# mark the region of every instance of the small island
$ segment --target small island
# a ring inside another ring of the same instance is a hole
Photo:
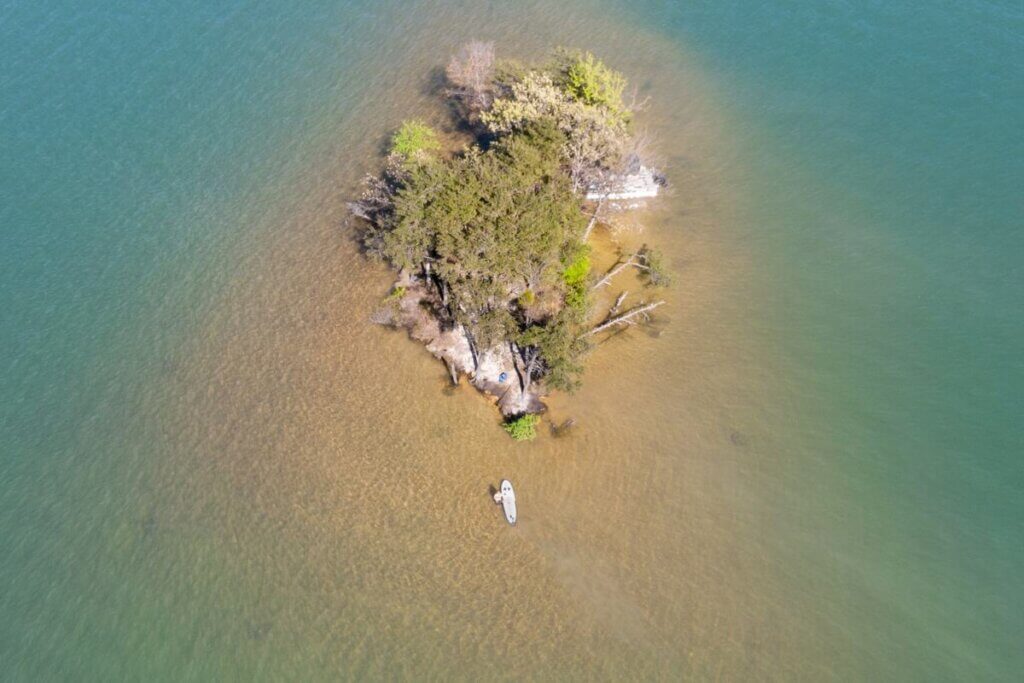
[[[646,140],[633,132],[637,98],[625,102],[626,79],[589,53],[557,50],[546,65],[529,65],[495,58],[493,43],[471,42],[453,56],[445,71],[445,92],[455,120],[454,133],[446,137],[420,120],[405,121],[394,135],[381,172],[367,178],[362,196],[348,205],[358,220],[358,236],[366,254],[383,259],[398,271],[397,279],[373,321],[404,329],[446,365],[454,385],[464,376],[480,391],[494,398],[513,439],[532,439],[549,390],[573,391],[580,383],[584,358],[599,334],[644,322],[665,301],[646,297],[627,307],[628,292],[621,292],[607,310],[595,311],[594,294],[625,269],[635,269],[651,289],[669,284],[657,252],[645,246],[621,258],[599,278],[591,273],[591,233],[610,214],[627,210],[656,195],[666,181],[645,154]]]

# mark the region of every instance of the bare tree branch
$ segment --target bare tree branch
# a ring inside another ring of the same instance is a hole
[[[615,302],[608,312],[608,316],[615,315],[619,310],[623,302],[629,293],[627,289],[619,294]]]
[[[642,304],[637,306],[621,314],[613,316],[582,335],[581,339],[593,335],[617,325],[627,324],[635,324],[633,319],[639,316],[644,316],[652,310],[667,302],[660,300],[652,303]]]
[[[606,285],[623,270],[631,266],[644,273],[650,285],[669,285],[671,280],[662,265],[659,254],[645,245],[633,253],[624,261],[620,261],[602,276],[590,289],[597,289]]]
[[[598,203],[583,235],[583,242],[587,241],[594,227],[599,219],[600,212],[605,200],[603,197]]]
[[[648,108],[650,101],[650,96],[647,96],[642,99],[639,99],[639,89],[635,84],[631,91],[629,103],[625,103],[625,108],[627,111],[634,112],[643,111]]]
[[[495,58],[493,42],[483,42],[474,40],[461,47],[459,52],[453,55],[446,68],[446,75],[452,86],[448,94],[463,99],[471,111],[479,111],[485,109],[490,105],[492,97],[492,82]]]
[[[605,275],[594,284],[591,289],[594,290],[606,285],[617,275],[626,268],[637,263],[636,259],[640,256],[641,251],[637,251],[630,255],[625,261],[621,261],[606,272]]]

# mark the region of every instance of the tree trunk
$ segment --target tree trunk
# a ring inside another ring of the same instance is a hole
[[[580,337],[583,338],[593,335],[619,324],[630,324],[631,319],[635,317],[646,313],[664,304],[664,300],[637,306],[621,314],[615,316],[598,325]]]
[[[525,391],[529,391],[532,385],[532,378],[537,366],[539,354],[539,350],[536,348],[532,348],[527,352],[528,358],[526,359],[524,371],[526,388]]]
[[[474,367],[474,373],[477,369],[479,363],[478,359],[476,346],[473,337],[469,331],[468,327],[464,325],[463,330],[469,346]]]
[[[597,289],[607,284],[620,272],[631,265],[634,265],[634,260],[638,253],[633,253],[627,260],[617,264],[607,271],[605,275],[592,286],[591,289]]]
[[[605,200],[603,197],[599,202],[588,224],[583,237],[583,242],[587,241],[599,217],[599,213]]]
[[[525,393],[528,379],[524,379],[524,374],[520,367],[521,360],[518,347],[515,343],[510,341],[509,344],[509,348],[512,355],[513,365],[519,380],[521,392]]]
[[[610,309],[608,313],[609,316],[615,315],[619,310],[623,302],[628,295],[628,290],[627,290],[620,293],[612,307]]]

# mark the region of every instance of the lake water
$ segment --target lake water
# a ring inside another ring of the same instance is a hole
[[[1014,680],[1024,665],[1024,357],[1024,10],[1015,2],[650,2],[323,2],[18,2],[0,7],[0,396],[0,667],[6,680],[549,679]],[[359,257],[343,209],[392,129],[411,114],[448,126],[436,99],[437,69],[470,37],[494,40],[502,56],[541,56],[551,45],[585,46],[623,70],[652,103],[638,121],[658,142],[673,188],[650,210],[596,236],[603,253],[647,241],[663,248],[675,282],[652,327],[613,337],[595,349],[580,393],[551,398],[550,421],[577,420],[568,436],[515,445],[500,431],[497,411],[468,387],[446,388],[444,368],[402,335],[367,322],[389,283],[388,271]],[[506,476],[517,485],[521,523],[507,528],[487,491]]]

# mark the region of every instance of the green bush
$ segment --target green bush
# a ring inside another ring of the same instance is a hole
[[[528,289],[521,294],[518,298],[517,301],[520,307],[526,308],[533,305],[536,300],[536,296],[533,291]]]
[[[514,440],[521,441],[534,439],[536,436],[536,428],[540,418],[535,414],[525,414],[505,422],[503,426],[505,430]]]
[[[583,356],[589,348],[584,338],[580,337],[579,312],[566,307],[553,318],[542,324],[532,325],[519,335],[518,344],[523,347],[534,346],[538,348],[546,366],[544,381],[548,387],[572,392],[578,387],[583,368],[581,362]]]
[[[567,307],[581,316],[586,314],[588,303],[586,286],[581,283],[577,283],[569,286],[566,291],[565,298],[565,303]]]
[[[575,257],[562,272],[562,279],[566,286],[565,302],[568,307],[582,315],[585,315],[588,303],[587,296],[588,290],[586,282],[590,269],[590,261],[588,251],[584,249],[580,249]]]
[[[404,122],[392,138],[391,153],[399,156],[408,161],[440,149],[440,144],[436,131],[426,124],[418,120],[409,120]]]
[[[590,262],[589,255],[585,249],[580,249],[575,257],[565,268],[562,274],[563,281],[566,285],[571,286],[580,284],[584,282],[590,270]]]
[[[573,97],[588,105],[603,106],[616,113],[623,113],[622,94],[626,84],[625,78],[619,73],[609,68],[589,52],[580,56],[568,66],[565,75],[565,88]]]

